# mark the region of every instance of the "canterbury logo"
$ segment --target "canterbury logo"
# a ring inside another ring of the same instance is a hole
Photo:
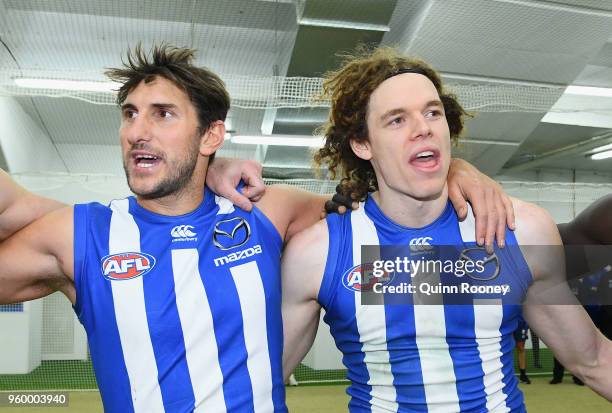
[[[418,238],[414,238],[410,240],[409,244],[410,246],[410,250],[413,252],[417,252],[431,250],[432,248],[430,242],[433,240],[432,237],[420,237]]]
[[[409,245],[414,246],[420,246],[427,245],[427,246],[431,245],[430,242],[431,240],[432,242],[432,237],[423,237],[419,238],[415,238],[411,240],[410,239]]]
[[[171,231],[171,236],[174,238],[187,238],[194,237],[198,235],[190,230],[194,228],[194,226],[188,225],[178,225],[180,226],[175,226]]]

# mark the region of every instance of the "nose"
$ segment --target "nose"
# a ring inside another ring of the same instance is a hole
[[[139,144],[137,143],[147,142],[151,140],[151,133],[152,129],[148,117],[143,114],[139,114],[134,118],[128,121],[123,127],[126,138],[128,142],[132,145]]]
[[[431,126],[428,119],[424,115],[420,115],[415,117],[415,124],[413,132],[413,136],[412,139],[425,139],[431,137]]]

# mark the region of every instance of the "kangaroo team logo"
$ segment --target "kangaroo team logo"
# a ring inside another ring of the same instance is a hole
[[[372,291],[375,284],[379,283],[382,285],[386,285],[392,282],[394,277],[394,273],[385,272],[382,276],[378,277],[373,274],[373,263],[363,263],[350,268],[343,274],[342,279],[343,286],[349,290],[358,292],[363,291]]]
[[[112,281],[121,280],[127,280],[136,278],[145,274],[152,270],[156,261],[155,257],[149,254],[138,252],[129,252],[125,253],[115,254],[107,256],[102,259],[102,273],[105,278]]]

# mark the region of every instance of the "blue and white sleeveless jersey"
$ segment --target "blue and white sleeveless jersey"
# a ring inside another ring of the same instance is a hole
[[[473,215],[460,224],[450,202],[439,218],[426,227],[416,229],[400,226],[385,216],[370,196],[360,209],[344,215],[328,215],[329,245],[328,257],[318,299],[326,312],[324,319],[329,326],[337,346],[343,352],[343,360],[351,384],[346,391],[350,394],[349,411],[354,412],[525,412],[523,397],[514,374],[513,359],[514,340],[512,334],[517,326],[521,300],[532,281],[531,274],[511,231],[506,231],[507,244],[516,246],[495,251],[501,264],[499,276],[491,282],[510,285],[514,295],[511,305],[500,297],[488,296],[486,303],[479,298],[471,298],[467,304],[448,304],[446,294],[440,304],[416,305],[411,302],[390,303],[386,295],[381,305],[363,304],[360,289],[351,284],[350,278],[362,261],[361,245],[414,245],[447,245],[472,247],[476,245]]]
[[[192,213],[174,217],[158,215],[139,206],[133,197],[112,201],[108,207],[97,203],[74,206],[75,243],[74,254],[77,299],[74,309],[87,332],[92,359],[105,410],[109,412],[286,412],[282,367],[282,334],[280,272],[281,237],[271,222],[256,207],[250,213],[233,207],[228,200],[217,197],[207,188],[203,203]]]

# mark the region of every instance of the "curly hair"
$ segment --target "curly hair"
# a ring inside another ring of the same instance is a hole
[[[162,77],[170,81],[187,94],[195,109],[198,116],[199,128],[201,132],[207,130],[210,124],[217,120],[225,121],[230,105],[230,98],[224,83],[216,74],[205,68],[193,65],[195,50],[187,48],[180,48],[163,43],[153,47],[148,56],[139,43],[132,51],[128,48],[127,57],[127,62],[122,60],[123,68],[110,68],[104,73],[112,80],[123,85],[119,88],[116,101],[119,106],[123,104],[129,93],[135,89],[141,82],[150,83],[158,76]]]
[[[422,60],[402,55],[396,49],[388,47],[380,47],[372,51],[361,45],[354,54],[340,56],[344,59],[342,67],[325,75],[321,98],[328,98],[332,101],[328,121],[318,130],[325,138],[325,145],[314,154],[314,162],[316,166],[326,165],[333,180],[337,177],[339,168],[341,172],[340,192],[346,195],[350,194],[356,200],[364,200],[368,193],[378,189],[375,172],[370,162],[355,156],[349,141],[365,142],[368,138],[367,115],[370,96],[381,83],[394,75],[408,71],[422,74],[429,78],[434,85],[444,106],[445,114],[449,127],[451,140],[456,143],[464,127],[464,116],[471,116],[461,107],[455,95],[445,92],[440,78],[437,72]]]

